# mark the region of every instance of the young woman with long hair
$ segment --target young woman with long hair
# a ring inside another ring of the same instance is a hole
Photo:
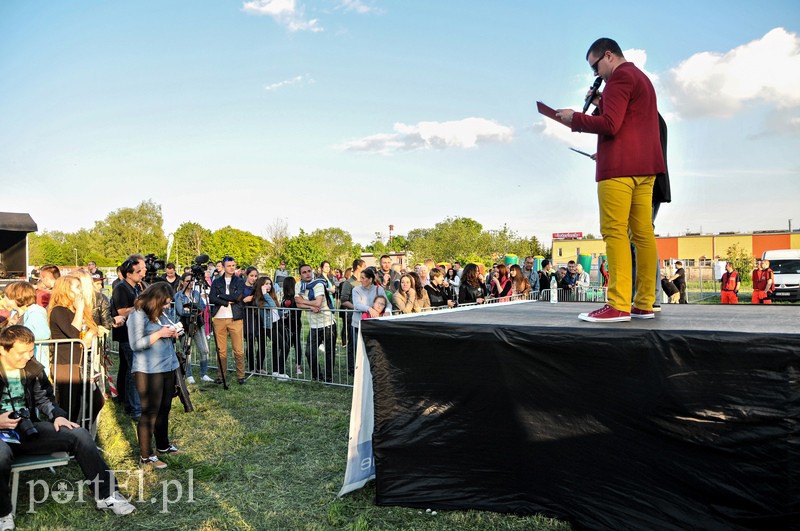
[[[82,365],[85,360],[84,351],[91,347],[99,329],[91,316],[91,312],[86,310],[87,305],[79,279],[73,276],[58,277],[55,282],[48,306],[48,320],[52,340],[64,339],[81,340],[81,343],[60,343],[55,348],[54,364],[52,369],[57,401],[69,414],[69,421],[80,423],[80,412],[83,392]],[[102,405],[102,394],[96,394],[93,413],[98,412]]]
[[[266,339],[271,338],[272,376],[283,379],[288,378],[285,368],[286,354],[285,339],[278,299],[272,280],[268,277],[261,277],[256,281],[254,294],[256,306],[259,310],[260,327],[259,334],[259,366],[265,373],[264,363]]]
[[[394,293],[392,303],[396,310],[402,313],[417,313],[419,310],[419,303],[417,300],[417,292],[415,288],[415,279],[409,272],[400,277],[399,286]]]
[[[243,325],[243,333],[246,344],[246,356],[248,369],[252,372],[257,372],[262,369],[262,364],[257,364],[255,350],[258,344],[258,340],[261,327],[259,320],[259,313],[255,308],[255,302],[256,298],[255,289],[255,284],[259,277],[259,273],[256,267],[250,266],[244,271],[245,282],[243,303],[245,307]],[[264,352],[259,352],[258,358],[264,359]]]
[[[133,353],[131,371],[141,401],[142,411],[137,428],[140,451],[140,465],[161,469],[167,466],[152,450],[152,439],[155,434],[157,452],[163,455],[178,454],[179,450],[170,443],[168,433],[169,416],[175,389],[178,364],[173,340],[178,337],[178,333],[164,313],[170,306],[172,297],[172,288],[165,282],[156,282],[146,288],[135,302],[135,308],[128,318],[128,325],[130,344]]]
[[[491,296],[497,299],[501,302],[509,302],[513,287],[506,264],[497,264],[497,275],[492,278],[491,285]]]
[[[510,266],[509,270],[512,281],[512,288],[513,298],[517,300],[527,300],[528,297],[531,291],[531,286],[530,282],[523,272],[520,266],[516,264]]]
[[[459,291],[459,296],[458,301],[459,305],[476,303],[483,304],[487,295],[486,287],[482,280],[478,266],[473,263],[469,263],[464,268],[462,275]]]

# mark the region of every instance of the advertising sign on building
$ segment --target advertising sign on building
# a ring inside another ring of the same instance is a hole
[[[561,232],[557,233],[552,233],[552,240],[561,239],[579,239],[583,237],[582,232]]]

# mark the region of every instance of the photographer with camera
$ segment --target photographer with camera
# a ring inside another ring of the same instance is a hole
[[[184,345],[190,341],[197,346],[200,356],[200,362],[201,380],[207,382],[214,382],[207,374],[208,366],[209,348],[204,327],[203,312],[207,306],[199,290],[194,289],[195,282],[192,273],[183,273],[181,282],[175,296],[175,310],[180,319],[186,333],[184,337]],[[187,383],[195,384],[191,371],[191,364],[187,355],[186,366]]]
[[[152,451],[152,439],[155,434],[157,452],[163,455],[178,454],[179,450],[169,442],[168,431],[169,414],[176,387],[176,372],[178,362],[173,339],[179,337],[179,329],[163,314],[171,306],[172,290],[168,283],[156,282],[146,288],[135,302],[135,309],[130,315],[128,324],[130,343],[133,353],[131,371],[141,402],[142,411],[137,428],[141,456],[140,465],[161,469],[168,467]]]
[[[85,476],[92,484],[97,508],[110,510],[119,515],[129,514],[136,509],[115,490],[114,478],[88,431],[67,419],[66,412],[57,405],[54,399],[52,387],[40,363],[33,359],[34,335],[29,329],[19,325],[12,325],[0,332],[0,425],[0,445],[0,530],[15,529],[9,483],[14,457],[25,455],[46,455],[56,451],[65,451],[74,456]],[[39,421],[34,410],[47,420]]]

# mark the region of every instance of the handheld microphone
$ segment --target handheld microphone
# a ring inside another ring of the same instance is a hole
[[[586,113],[592,101],[596,96],[600,86],[604,80],[598,76],[594,82],[586,99],[584,105],[582,113]]]

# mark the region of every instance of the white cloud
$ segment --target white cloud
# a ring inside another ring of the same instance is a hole
[[[305,19],[302,6],[298,7],[295,0],[252,0],[244,2],[242,9],[244,12],[259,15],[272,17],[275,21],[284,26],[291,32],[302,31],[320,32],[324,30],[318,23],[318,19]]]
[[[788,32],[782,28],[775,28],[761,38],[735,48],[725,53],[703,52],[695,54],[670,71],[666,77],[665,83],[677,112],[685,116],[731,116],[750,103],[765,102],[779,108],[794,108],[800,106],[800,39],[797,34]]]
[[[307,75],[298,75],[289,79],[267,85],[263,88],[267,91],[276,91],[280,89],[291,85],[304,84],[312,84],[315,82],[314,79]]]
[[[359,14],[366,14],[372,12],[377,13],[381,11],[377,8],[367,5],[361,0],[341,0],[340,4],[342,8],[346,11],[354,11]]]
[[[408,151],[422,149],[444,149],[451,148],[472,149],[484,144],[510,142],[514,136],[513,128],[499,124],[494,121],[482,118],[472,117],[456,121],[438,122],[427,121],[412,125],[400,123],[393,124],[394,133],[380,133],[341,144],[338,148],[347,151],[360,151],[386,154],[398,151]]]

